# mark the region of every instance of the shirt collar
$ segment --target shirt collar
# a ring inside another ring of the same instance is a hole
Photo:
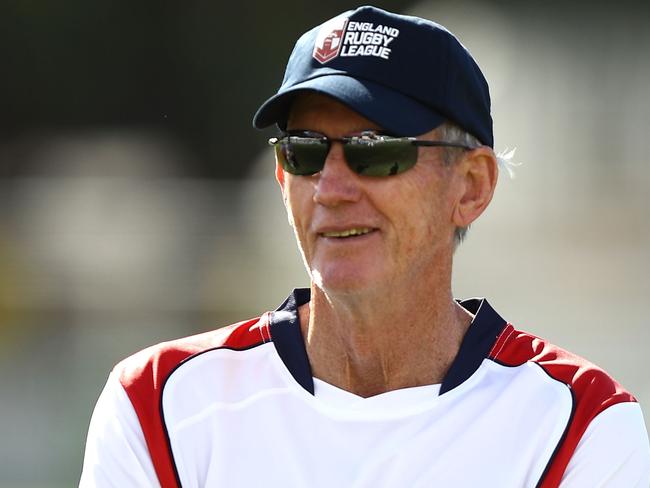
[[[491,306],[485,298],[474,298],[457,302],[475,316],[464,337],[457,355],[443,380],[440,390],[441,395],[463,383],[477,370],[484,359],[488,356],[491,349],[507,323]],[[310,301],[310,290],[306,288],[299,288],[294,290],[284,302],[270,317],[270,330],[272,340],[281,359],[296,381],[307,391],[314,395],[314,383],[298,317],[298,307]]]

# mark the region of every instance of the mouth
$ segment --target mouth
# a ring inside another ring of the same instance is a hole
[[[367,227],[360,227],[354,228],[346,229],[338,231],[331,231],[319,233],[322,237],[333,238],[345,238],[356,237],[366,235],[374,231],[375,229]]]

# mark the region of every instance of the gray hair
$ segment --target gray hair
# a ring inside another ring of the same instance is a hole
[[[477,138],[452,122],[447,121],[441,125],[438,129],[440,139],[444,141],[457,142],[471,148],[477,148],[483,145]],[[512,161],[516,149],[510,150],[508,148],[496,154],[496,156],[499,168],[506,170],[510,177],[514,177],[514,167],[518,165]],[[452,147],[445,147],[443,150],[443,160],[445,164],[449,166],[455,163],[463,153],[464,149]],[[456,227],[454,235],[454,248],[457,248],[465,238],[470,225],[463,227]]]

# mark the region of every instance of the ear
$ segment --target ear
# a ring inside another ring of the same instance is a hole
[[[482,146],[466,153],[464,158],[455,163],[456,177],[459,184],[456,203],[453,211],[452,220],[457,227],[467,227],[481,215],[492,199],[498,178],[498,169],[496,157],[492,149],[486,146]]]

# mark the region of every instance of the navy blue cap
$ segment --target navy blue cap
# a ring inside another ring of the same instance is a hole
[[[292,98],[298,93],[305,90],[318,92],[331,96],[391,133],[402,136],[414,136],[428,132],[446,120],[454,122],[486,145],[494,147],[488,85],[480,69],[466,48],[443,26],[421,18],[395,14],[370,6],[364,6],[339,15],[303,34],[296,44],[288,62],[283,82],[278,92],[263,104],[254,116],[253,125],[257,128],[264,128],[275,123],[285,129]]]

